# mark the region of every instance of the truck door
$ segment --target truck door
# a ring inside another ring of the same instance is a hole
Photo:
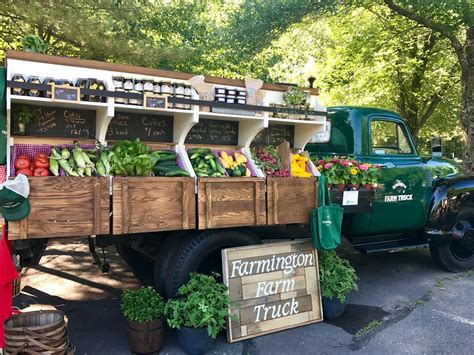
[[[422,158],[418,156],[414,143],[404,122],[394,117],[388,117],[375,116],[367,119],[367,145],[364,156],[359,157],[361,161],[382,165],[382,176],[376,190],[373,211],[365,215],[355,216],[350,221],[349,233],[361,236],[365,236],[377,234],[385,234],[419,230],[424,226],[427,216],[431,187],[431,180],[425,170]]]

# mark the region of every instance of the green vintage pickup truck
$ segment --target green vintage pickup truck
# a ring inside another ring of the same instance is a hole
[[[345,214],[343,222],[343,234],[354,247],[365,253],[400,250],[410,248],[429,247],[434,260],[446,270],[457,272],[474,267],[474,179],[461,176],[459,168],[454,162],[442,158],[440,149],[435,149],[431,158],[424,158],[419,155],[404,118],[393,112],[374,108],[350,107],[329,107],[328,112],[328,124],[325,132],[313,138],[313,142],[306,146],[313,156],[354,156],[357,160],[381,165],[383,174],[375,195],[371,211],[366,213]]]

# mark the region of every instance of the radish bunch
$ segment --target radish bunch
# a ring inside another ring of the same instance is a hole
[[[254,148],[252,152],[254,160],[257,166],[263,170],[267,176],[284,177],[290,177],[290,173],[289,169],[283,169],[281,166],[281,161],[278,153],[276,149],[272,146]]]

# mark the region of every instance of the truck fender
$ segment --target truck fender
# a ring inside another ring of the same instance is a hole
[[[431,202],[430,210],[425,228],[425,235],[430,243],[436,245],[445,245],[454,240],[464,240],[467,236],[471,237],[474,233],[467,233],[474,231],[474,177],[463,176],[465,177],[449,178],[439,180],[436,184]],[[472,241],[465,240],[469,245]]]

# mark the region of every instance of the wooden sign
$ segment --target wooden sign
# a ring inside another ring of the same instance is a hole
[[[270,125],[269,127],[262,130],[256,135],[251,144],[251,146],[263,146],[272,145],[277,146],[285,140],[290,143],[290,147],[294,147],[294,126],[290,125]]]
[[[70,101],[79,102],[80,100],[80,88],[78,87],[74,87],[57,85],[53,84],[51,84],[52,88],[52,100]]]
[[[30,136],[62,137],[65,138],[86,138],[95,139],[96,127],[96,112],[93,110],[88,110],[65,108],[37,106],[33,105],[12,105],[12,130],[14,135],[20,134],[17,130],[18,125],[16,123],[20,114],[26,111],[32,113],[32,117],[29,124],[26,127],[25,135]]]
[[[222,145],[230,145],[234,146],[238,145],[239,122],[208,119],[202,119],[201,121],[192,127],[187,136],[185,142],[186,143]]]
[[[145,109],[156,110],[162,110],[167,109],[167,97],[148,93],[146,93],[145,92],[143,101],[144,107]]]
[[[146,114],[122,112],[116,112],[109,125],[106,135],[106,140],[132,139],[139,138],[143,141],[156,142],[173,142],[173,117],[167,116]]]
[[[230,299],[236,305],[231,308],[230,313],[235,317],[229,317],[227,333],[229,342],[234,342],[299,326],[322,321],[322,309],[319,282],[319,275],[317,253],[313,247],[311,240],[302,240],[279,243],[271,243],[245,247],[231,248],[222,250],[223,274],[225,284],[229,287]]]

